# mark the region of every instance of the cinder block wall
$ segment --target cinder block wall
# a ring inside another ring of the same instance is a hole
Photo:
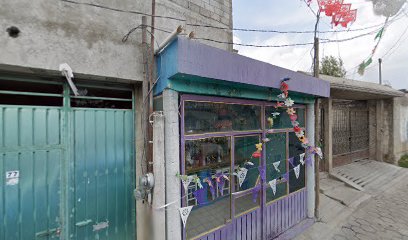
[[[131,29],[141,24],[141,15],[116,11],[80,4],[69,3],[58,0],[20,0],[16,1],[0,0],[0,24],[1,28],[0,41],[0,70],[22,69],[14,66],[23,67],[25,72],[43,74],[57,71],[60,63],[66,62],[73,68],[74,72],[90,76],[97,76],[142,81],[141,30],[136,30],[125,44],[121,41],[124,35]],[[156,0],[156,15],[168,16],[185,19],[186,22],[161,18],[156,18],[156,27],[171,31],[178,26],[186,23],[210,25],[227,28],[232,28],[232,9],[231,0]],[[123,0],[119,1],[99,0],[72,0],[78,2],[95,4],[117,9],[151,14],[151,0]],[[195,31],[197,37],[206,38],[228,42],[232,41],[232,32],[228,30],[210,28],[186,26],[186,32]],[[11,26],[17,26],[21,32],[17,38],[10,37],[5,30]],[[155,34],[157,42],[161,43],[168,34],[157,30]],[[232,50],[231,45],[206,42],[204,43],[227,50]],[[147,23],[150,24],[150,16]]]

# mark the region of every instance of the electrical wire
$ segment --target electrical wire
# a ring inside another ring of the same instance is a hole
[[[187,20],[183,19],[174,17],[158,15],[153,15],[145,13],[138,11],[132,11],[119,9],[102,5],[95,4],[91,3],[83,2],[79,2],[71,0],[60,0],[60,1],[73,4],[80,5],[85,5],[89,6],[103,9],[108,10],[125,13],[135,14],[140,15],[158,18],[161,18],[174,20],[181,21],[185,22]]]
[[[60,0],[60,1],[73,4],[82,5],[104,9],[118,12],[134,14],[151,17],[167,19],[179,21],[186,22],[185,25],[195,27],[212,28],[222,30],[227,30],[247,32],[271,33],[288,34],[310,34],[315,32],[313,30],[299,31],[284,31],[276,30],[260,29],[240,28],[236,28],[222,27],[210,25],[202,24],[196,24],[188,23],[186,19],[179,18],[175,17],[160,15],[153,15],[145,13],[138,11],[132,11],[119,9],[91,3],[83,2],[79,2],[72,0]],[[363,31],[369,29],[375,28],[383,24],[378,24],[362,28],[350,29],[340,30],[336,30],[318,31],[318,33],[329,33],[344,32]]]

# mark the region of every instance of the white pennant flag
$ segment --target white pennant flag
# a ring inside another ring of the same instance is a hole
[[[280,164],[280,161],[276,162],[274,162],[273,165],[276,171],[279,172],[280,172],[279,168],[278,168]]]
[[[184,187],[185,193],[186,195],[188,192],[188,187],[193,179],[193,177],[191,176],[189,176],[185,179],[181,179]]]
[[[243,182],[244,182],[245,179],[248,171],[249,170],[245,168],[241,168],[238,172],[238,174],[239,186],[241,187]]]
[[[304,161],[305,153],[303,153],[299,155],[300,159],[300,163],[303,165],[306,163]]]
[[[275,179],[270,181],[269,180],[269,184],[272,189],[274,196],[276,193],[276,184],[277,180]]]
[[[189,207],[179,208],[180,215],[184,226],[184,228],[185,228],[188,217],[191,211],[193,206],[187,206]]]
[[[300,170],[300,165],[296,165],[298,166],[294,167],[294,171],[297,179],[299,178]]]

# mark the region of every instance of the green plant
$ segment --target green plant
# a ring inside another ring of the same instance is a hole
[[[408,154],[406,154],[402,156],[398,162],[398,165],[401,167],[408,168]]]

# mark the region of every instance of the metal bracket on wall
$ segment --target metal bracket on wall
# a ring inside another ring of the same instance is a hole
[[[78,90],[73,81],[72,82],[72,78],[74,78],[73,72],[71,68],[67,63],[64,63],[59,65],[59,71],[61,71],[62,75],[66,77],[67,80],[69,85],[73,92],[75,96],[79,96]]]

